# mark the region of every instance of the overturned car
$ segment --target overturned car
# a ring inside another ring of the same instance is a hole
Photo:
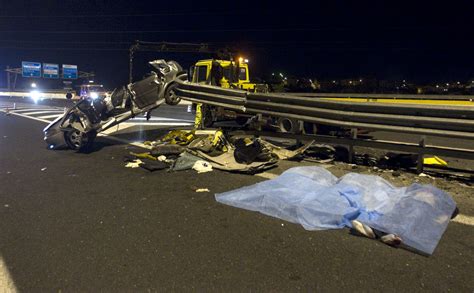
[[[56,119],[44,129],[44,139],[50,149],[69,148],[75,150],[83,150],[90,147],[98,133],[142,113],[148,112],[164,103],[175,105],[181,100],[175,95],[176,79],[186,80],[187,75],[176,61],[155,60],[148,63],[155,69],[147,77],[142,80],[114,90],[111,94],[83,99],[67,110],[64,115]]]

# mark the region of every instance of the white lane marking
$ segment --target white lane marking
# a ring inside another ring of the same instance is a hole
[[[451,221],[466,225],[473,226],[474,226],[474,218],[473,216],[469,216],[461,214],[458,214],[455,218],[451,220]]]
[[[55,115],[38,116],[38,118],[43,119],[56,118],[62,116],[64,115],[62,114],[57,115],[59,114],[53,114]]]
[[[120,124],[123,125],[143,126],[184,126],[188,126],[193,125],[193,123],[177,122],[124,122]]]
[[[0,255],[0,286],[1,292],[10,293],[18,292],[18,291],[11,276],[5,263],[2,257]]]
[[[130,128],[134,126],[134,124],[126,124],[122,123],[120,124],[119,124],[103,131],[100,133],[103,133],[107,135],[117,132],[120,130],[124,130]]]
[[[22,117],[35,120],[40,121],[45,123],[49,123],[48,124],[52,122],[52,121],[47,120],[38,118],[31,116],[26,115],[14,112],[10,112],[9,114]],[[2,112],[7,112],[3,110],[2,110]]]
[[[29,115],[46,114],[60,113],[64,113],[64,111],[62,110],[49,110],[47,111],[39,111],[23,113],[21,114],[25,115]]]
[[[19,109],[9,109],[13,112],[24,112],[41,111],[58,111],[61,109],[53,108],[23,108]]]
[[[149,146],[148,146],[140,142],[132,142],[121,138],[115,137],[106,133],[102,132],[98,134],[98,136],[107,137],[105,138],[109,139],[126,144],[147,149],[151,149],[153,147]]]
[[[172,121],[189,122],[194,123],[194,120],[177,119],[173,118],[157,117],[152,117],[147,121]],[[146,117],[136,117],[129,120],[130,121],[136,121],[134,120],[146,121]]]

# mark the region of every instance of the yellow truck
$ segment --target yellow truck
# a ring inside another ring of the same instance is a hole
[[[238,61],[209,59],[199,61],[193,66],[192,75],[192,82],[199,83],[205,83],[220,86],[224,88],[231,88],[245,90],[254,92],[257,91],[265,91],[265,85],[259,85],[255,83],[251,83],[249,74],[248,59],[239,58]]]
[[[268,92],[268,85],[258,84],[250,82],[248,60],[240,57],[237,61],[213,59],[201,60],[195,63],[191,70],[191,81],[194,83],[208,84],[227,88],[244,90],[252,92]],[[203,126],[207,127],[211,126],[213,122],[224,120],[236,120],[239,124],[243,124],[249,119],[250,115],[218,107],[207,105],[197,105],[196,110],[196,115],[195,126],[199,128]]]

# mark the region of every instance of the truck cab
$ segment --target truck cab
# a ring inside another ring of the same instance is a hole
[[[228,60],[223,60],[209,59],[207,60],[200,60],[195,64],[192,77],[192,82],[216,85],[225,88],[229,88],[240,89],[254,92],[256,88],[256,83],[250,83],[248,63],[241,59],[237,62]]]

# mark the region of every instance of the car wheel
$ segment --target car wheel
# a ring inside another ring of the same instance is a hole
[[[176,83],[174,83],[169,86],[168,87],[165,92],[165,100],[168,105],[174,105],[172,106],[179,104],[179,103],[181,100],[181,98],[176,95],[175,89],[178,84]]]
[[[64,132],[65,138],[66,143],[70,149],[77,151],[82,151],[88,149],[92,144],[96,136],[95,132],[84,133],[79,130],[75,129]]]

